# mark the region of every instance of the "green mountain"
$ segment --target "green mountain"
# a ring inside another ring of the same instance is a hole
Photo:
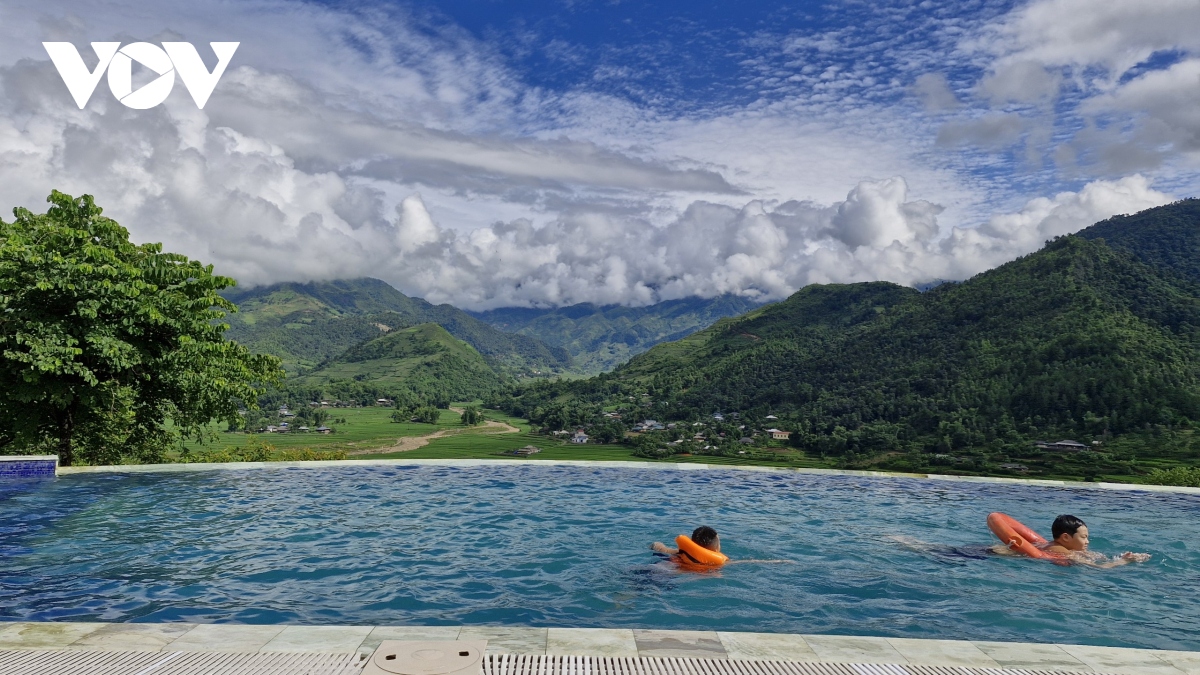
[[[303,374],[356,345],[398,329],[435,322],[455,337],[468,343],[496,370],[507,373],[544,374],[565,371],[571,367],[570,355],[562,348],[549,346],[530,336],[505,333],[449,305],[434,305],[422,299],[408,297],[381,280],[362,278],[327,282],[286,283],[248,289],[232,289],[223,295],[239,306],[239,311],[226,318],[230,326],[226,336],[257,351],[279,356],[290,375]]]
[[[723,295],[712,299],[690,298],[666,301],[645,307],[601,306],[587,303],[554,309],[508,308],[472,313],[476,317],[501,330],[534,337],[549,345],[566,349],[573,358],[576,370],[592,374],[607,371],[645,351],[656,344],[680,339],[723,318],[739,315],[756,307],[759,303],[739,296]]]
[[[583,381],[534,385],[502,403],[535,419],[597,420],[599,405],[621,405],[638,416],[667,420],[704,419],[715,411],[738,412],[749,421],[775,414],[778,427],[793,431],[791,444],[810,453],[841,457],[851,466],[882,462],[884,467],[920,470],[946,462],[982,463],[1029,456],[1033,440],[1070,438],[1117,448],[1122,436],[1172,434],[1200,420],[1200,297],[1191,279],[1199,256],[1197,201],[1187,201],[1095,225],[1080,236],[1060,237],[1037,252],[959,283],[945,283],[923,293],[884,282],[806,287],[785,301],[716,324],[683,340],[654,347],[612,373]],[[1095,463],[1098,452],[1078,453]],[[1200,443],[1191,446],[1200,459]]]
[[[386,392],[393,396],[398,392],[409,391],[444,400],[471,400],[492,395],[511,382],[508,378],[497,373],[477,350],[465,341],[457,339],[437,323],[426,323],[393,330],[382,336],[357,344],[338,356],[319,364],[312,372],[289,380],[289,387],[294,390],[331,391],[331,384],[355,382],[365,391]]]
[[[1117,216],[1084,229],[1077,235],[1089,239],[1103,239],[1110,246],[1127,252],[1149,265],[1181,277],[1195,284],[1200,284],[1200,199],[1188,199],[1163,207],[1151,209],[1132,215]]]

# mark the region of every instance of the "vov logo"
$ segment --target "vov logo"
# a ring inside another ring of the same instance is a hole
[[[91,46],[99,61],[94,71],[89,71],[75,46],[68,42],[42,42],[43,45],[79,108],[84,108],[106,70],[109,87],[115,97],[124,105],[134,109],[148,109],[162,103],[172,91],[177,73],[199,109],[203,108],[240,43],[236,42],[209,42],[218,60],[213,72],[208,71],[194,46],[186,42],[163,42],[162,47],[146,42],[135,42],[122,47],[120,42],[92,42]],[[133,92],[132,86],[132,68],[134,60],[158,74],[157,78]]]

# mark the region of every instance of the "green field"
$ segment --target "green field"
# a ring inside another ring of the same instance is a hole
[[[495,429],[482,426],[466,428],[459,421],[459,413],[443,409],[437,425],[392,422],[390,407],[329,409],[332,419],[344,418],[346,422],[326,423],[336,431],[329,435],[311,433],[257,434],[253,438],[271,445],[277,450],[345,451],[353,459],[378,458],[435,459],[508,459],[516,461],[562,460],[662,462],[741,466],[770,466],[808,468],[837,468],[832,460],[822,460],[795,450],[779,450],[780,460],[757,457],[739,457],[679,455],[659,460],[635,457],[629,446],[592,444],[575,445],[559,439],[531,433],[528,421],[493,410],[485,410],[486,419],[507,423],[521,430],[517,433],[495,433]],[[247,445],[251,438],[248,434],[218,431],[216,441],[203,444],[192,442],[187,447],[194,453]],[[376,452],[395,444],[402,438],[425,436],[438,431],[448,431],[452,435],[431,439],[424,447],[398,452]],[[1141,476],[1121,474],[1100,474],[1094,480],[1118,482],[1141,482]],[[542,452],[526,457],[517,457],[507,453],[527,445],[539,447]],[[1179,462],[1143,460],[1143,469],[1174,467]],[[1041,478],[1079,480],[1076,474],[1037,475]],[[956,473],[983,474],[939,467],[939,473]],[[468,403],[455,403],[456,408]]]
[[[573,444],[554,438],[532,434],[527,421],[493,410],[485,410],[486,419],[504,422],[520,429],[520,433],[497,433],[483,426],[465,428],[459,421],[459,413],[443,409],[437,425],[392,422],[390,407],[356,408],[328,409],[332,419],[344,418],[346,422],[326,423],[336,431],[328,435],[312,433],[256,434],[253,438],[271,445],[278,450],[297,450],[307,448],[317,451],[346,451],[352,458],[467,459],[494,459],[504,457],[525,461],[555,460],[626,461],[808,467],[830,467],[830,463],[818,460],[798,458],[780,461],[708,456],[677,456],[664,460],[652,460],[633,456],[631,448],[623,445]],[[246,445],[252,437],[240,432],[230,433],[215,428],[217,439],[206,443],[190,442],[186,445],[191,452],[202,452]],[[443,430],[455,433],[431,440],[424,447],[400,452],[375,452],[365,455],[355,453],[389,447],[404,437],[419,437]],[[539,447],[543,452],[527,457],[515,457],[506,453],[527,445]]]
[[[280,449],[344,450],[348,452],[379,447],[388,445],[403,437],[422,436],[442,429],[462,429],[463,425],[459,421],[459,414],[449,410],[442,410],[437,425],[413,423],[397,423],[390,420],[394,409],[381,407],[327,409],[331,419],[325,425],[334,429],[334,433],[325,435],[312,432],[304,433],[300,432],[256,434],[256,438]],[[216,440],[203,443],[192,441],[186,444],[190,450],[200,451],[246,445],[249,435],[239,432],[231,433],[223,431],[225,425],[213,426],[217,434]],[[343,422],[333,422],[341,417],[347,421]]]

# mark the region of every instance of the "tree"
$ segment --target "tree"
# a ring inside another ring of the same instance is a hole
[[[472,406],[467,406],[463,411],[460,418],[462,424],[469,426],[473,426],[483,421],[483,415],[479,408]]]
[[[317,408],[311,411],[310,416],[312,423],[316,426],[323,426],[329,419],[329,413],[325,410]]]
[[[431,406],[424,406],[416,409],[414,416],[416,422],[430,424],[437,424],[440,416],[440,412],[438,408]]]
[[[109,463],[128,457],[154,462],[179,437],[198,437],[211,420],[237,421],[239,402],[253,408],[267,385],[280,382],[283,374],[276,357],[255,354],[222,336],[228,326],[218,321],[237,308],[216,293],[235,284],[233,279],[212,274],[212,268],[178,254],[162,252],[161,244],[133,244],[126,229],[103,215],[89,194],[77,199],[53,190],[48,211],[40,215],[16,207],[13,222],[0,221],[0,435],[0,446],[25,452],[43,450],[56,451],[63,466],[76,462]]]

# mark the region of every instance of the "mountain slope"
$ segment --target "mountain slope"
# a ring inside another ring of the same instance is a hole
[[[472,314],[498,329],[535,337],[549,345],[565,348],[572,355],[577,371],[595,373],[609,370],[658,343],[678,340],[723,318],[739,315],[756,307],[759,303],[739,296],[725,295],[710,299],[690,298],[666,301],[645,307],[601,306],[587,303],[554,309],[504,308]]]
[[[1200,199],[1188,199],[1164,206],[1150,209],[1131,215],[1117,216],[1093,225],[1079,232],[1078,236],[1093,240],[1102,238],[1109,246],[1129,253],[1148,265],[1170,272],[1200,286]]]
[[[380,280],[363,278],[327,282],[287,283],[248,289],[232,289],[224,295],[239,306],[239,312],[228,317],[230,328],[226,336],[255,350],[280,356],[290,375],[306,372],[355,345],[395,329],[435,322],[456,337],[470,344],[494,367],[510,373],[541,373],[567,370],[570,366],[570,355],[563,349],[549,346],[530,336],[504,333],[450,305],[433,305],[421,299],[406,296]]]
[[[920,469],[976,452],[989,457],[1028,457],[1035,439],[1073,438],[1088,443],[1123,437],[1149,439],[1152,431],[1179,440],[1200,416],[1200,296],[1191,280],[1198,205],[1192,200],[1100,224],[1083,236],[1060,237],[1039,251],[959,283],[944,284],[923,293],[886,283],[808,286],[784,301],[716,324],[681,341],[656,346],[612,373],[584,381],[530,385],[502,405],[526,412],[537,423],[539,416],[567,414],[578,425],[589,414],[600,424],[599,405],[618,406],[637,416],[669,420],[703,419],[714,411],[739,412],[749,421],[775,414],[778,426],[794,431],[791,443],[810,452],[845,457],[852,465],[865,457],[903,453],[890,467]]]
[[[288,384],[294,388],[311,388],[317,391],[332,383],[353,381],[373,390],[391,392],[410,391],[428,398],[441,398],[445,400],[470,400],[491,395],[509,383],[509,379],[496,373],[479,352],[466,342],[457,339],[438,324],[427,323],[391,331],[385,335],[356,345],[341,354],[318,365],[312,372],[292,379]]]

